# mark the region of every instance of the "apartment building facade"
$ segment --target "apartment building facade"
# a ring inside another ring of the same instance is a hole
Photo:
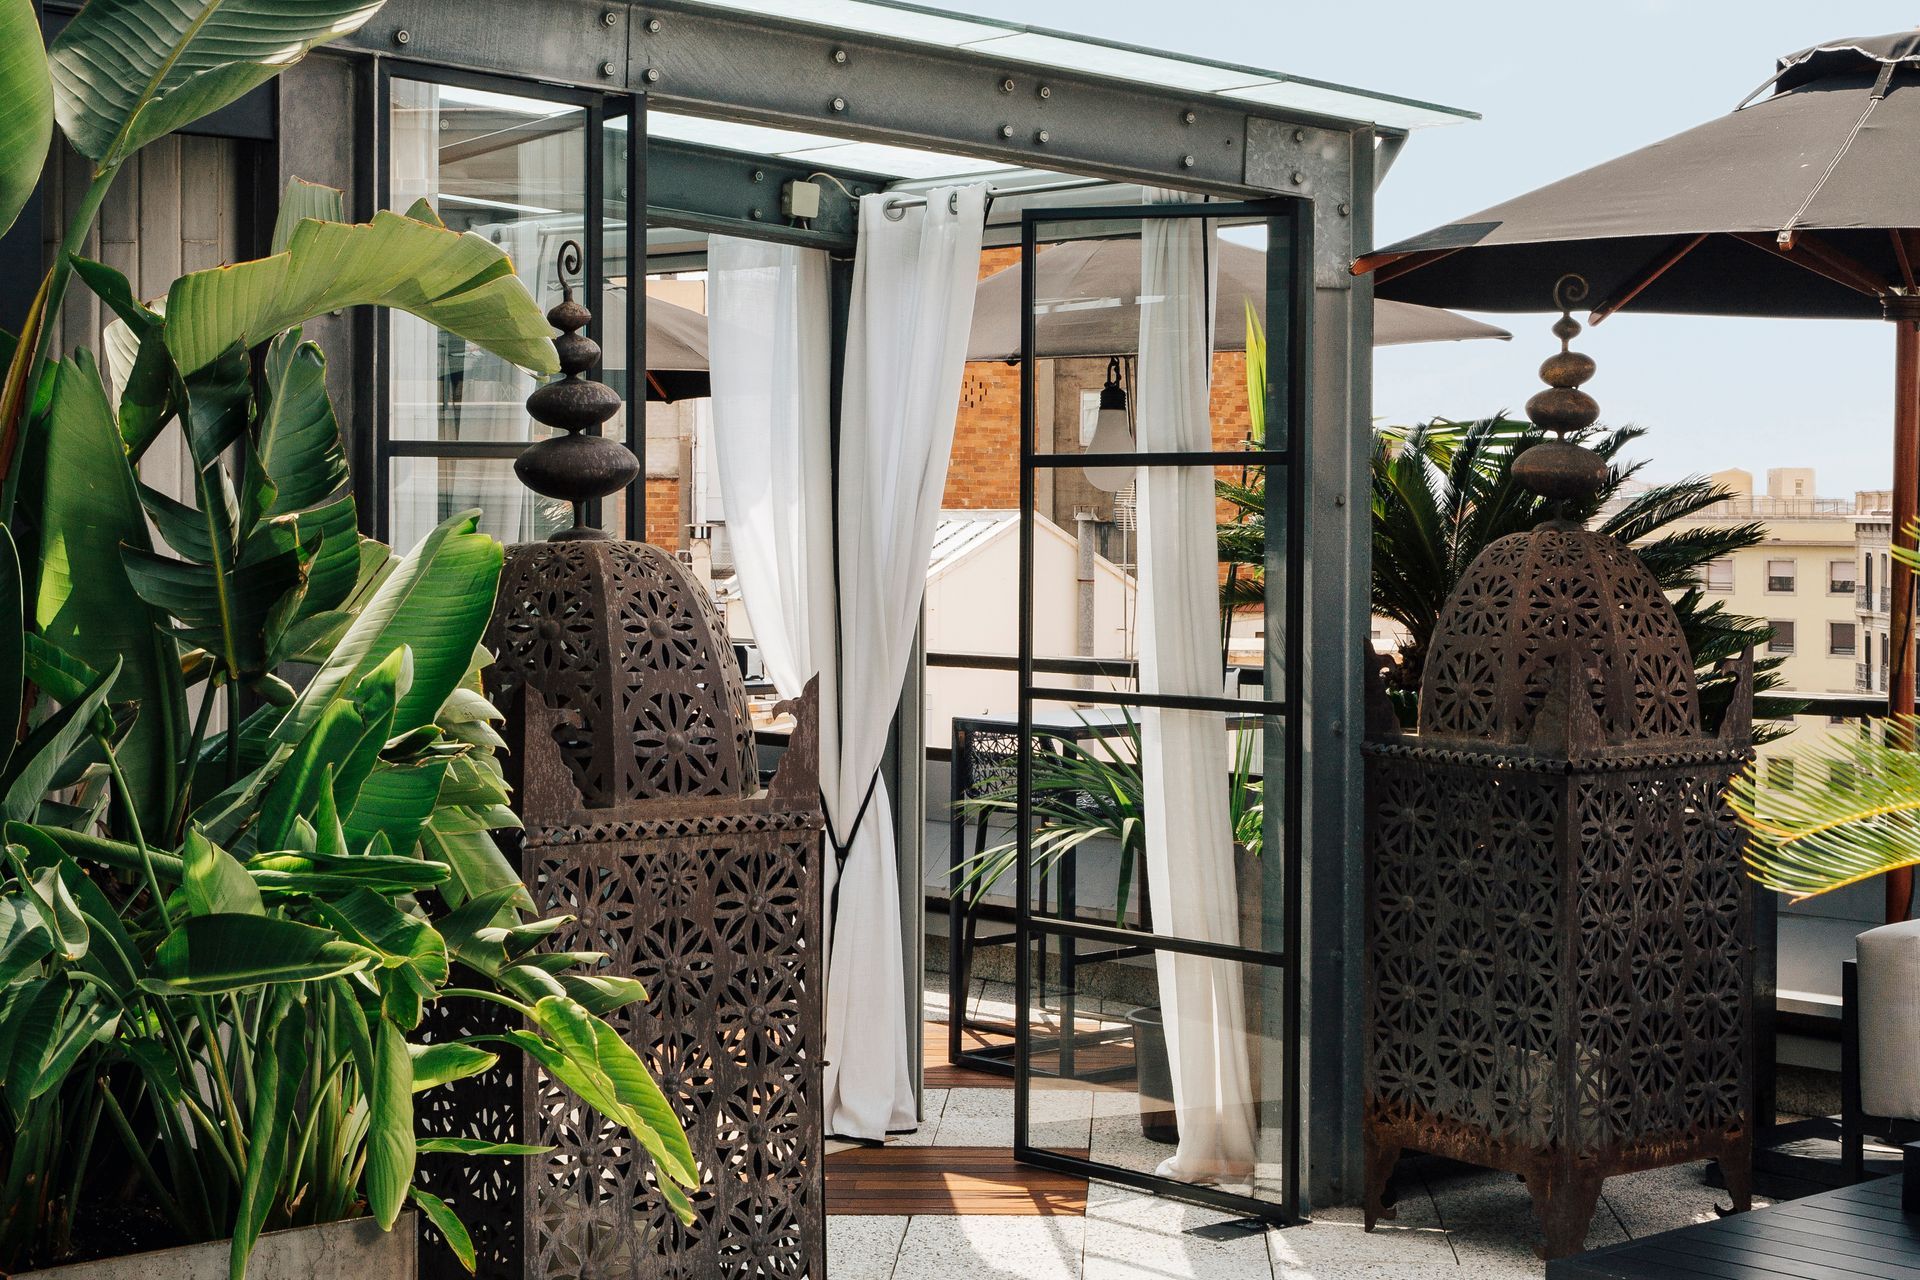
[[[1762,619],[1773,628],[1764,655],[1780,658],[1784,687],[1800,693],[1854,693],[1867,641],[1858,601],[1864,562],[1856,541],[1858,518],[1873,499],[1869,492],[1847,499],[1819,497],[1813,468],[1769,468],[1764,491],[1757,493],[1751,472],[1733,467],[1710,476],[1730,495],[1677,527],[1758,522],[1766,526],[1763,541],[1706,565],[1699,583],[1710,600],[1719,600],[1729,612]]]

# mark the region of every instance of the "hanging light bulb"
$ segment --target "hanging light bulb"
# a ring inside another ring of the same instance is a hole
[[[1110,361],[1105,384],[1102,388],[1094,433],[1086,448],[1088,454],[1120,454],[1136,452],[1127,394],[1120,384],[1120,360],[1115,356]],[[1131,466],[1091,466],[1084,469],[1085,478],[1096,488],[1111,493],[1120,491],[1134,478],[1135,468]]]

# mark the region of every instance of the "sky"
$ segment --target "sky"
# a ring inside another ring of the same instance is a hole
[[[1447,222],[1724,114],[1773,71],[1776,57],[1830,39],[1900,30],[1920,23],[1920,3],[1850,0],[1818,5],[1770,0],[1621,0],[1580,4],[1509,0],[1317,2],[1281,0],[931,0],[951,9],[1302,75],[1477,111],[1483,120],[1414,133],[1378,194],[1376,233],[1380,245]],[[1893,340],[1889,325],[1873,321],[1803,321],[1636,315],[1627,310],[1588,330],[1575,345],[1595,358],[1599,372],[1590,384],[1606,423],[1645,426],[1646,479],[1667,480],[1739,465],[1763,484],[1767,467],[1814,466],[1820,495],[1839,497],[1890,484]],[[1375,359],[1375,414],[1387,423],[1518,411],[1539,384],[1538,364],[1557,344],[1548,332],[1551,315],[1487,316],[1515,334],[1514,340],[1388,348]]]

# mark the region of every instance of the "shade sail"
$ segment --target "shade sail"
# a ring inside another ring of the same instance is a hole
[[[1828,42],[1781,59],[1773,94],[1706,124],[1365,256],[1355,270],[1375,270],[1378,297],[1491,311],[1546,309],[1559,276],[1579,272],[1592,287],[1588,300],[1604,314],[1630,296],[1635,311],[1762,316],[1881,317],[1880,295],[1895,287],[1911,288],[1920,243],[1905,233],[1920,223],[1920,37],[1908,32]]]
[[[1138,240],[1126,238],[1066,242],[1041,249],[1037,279],[1043,318],[1037,326],[1038,354],[1042,358],[1100,357],[1138,353],[1141,253]],[[1219,262],[1215,349],[1221,351],[1245,350],[1247,301],[1265,323],[1267,259],[1263,251],[1216,238]],[[968,360],[1014,361],[1020,357],[1021,279],[1018,263],[983,279],[977,291]],[[1376,303],[1374,346],[1510,337],[1506,330],[1447,311],[1401,303]]]

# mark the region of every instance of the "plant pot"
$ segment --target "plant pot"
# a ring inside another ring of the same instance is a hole
[[[371,1217],[266,1233],[257,1241],[248,1266],[249,1280],[416,1280],[417,1226],[414,1213],[404,1213],[391,1232],[382,1232]],[[223,1240],[63,1265],[19,1274],[15,1280],[227,1280],[230,1242]]]
[[[1178,1142],[1178,1126],[1174,1107],[1170,1065],[1161,1010],[1156,1007],[1139,1007],[1126,1016],[1133,1029],[1136,1080],[1142,1134],[1149,1140],[1166,1144]]]

